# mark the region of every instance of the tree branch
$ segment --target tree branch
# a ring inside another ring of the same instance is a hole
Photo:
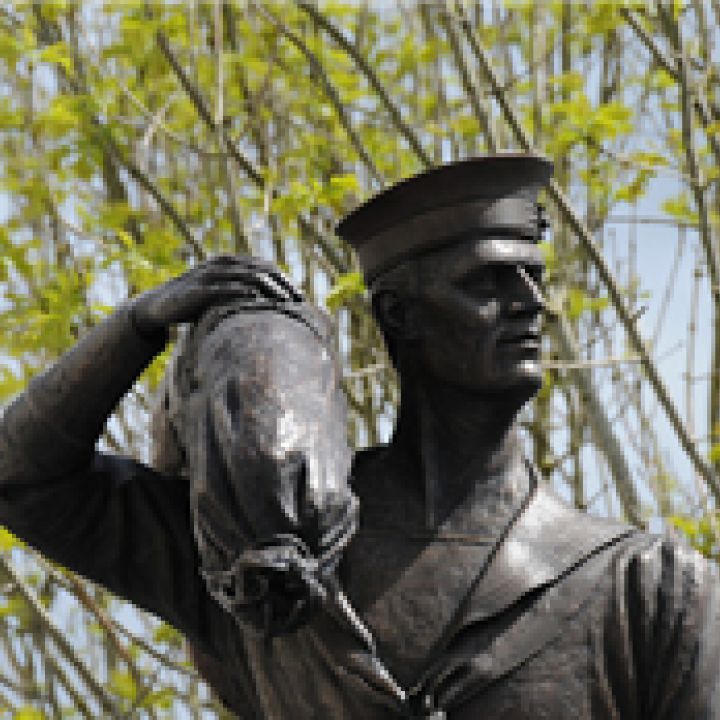
[[[173,52],[168,40],[164,33],[159,31],[156,35],[157,43],[173,70],[180,83],[195,107],[200,117],[210,129],[214,129],[212,117],[203,96],[187,75]],[[317,230],[307,218],[299,215],[298,222],[302,230],[308,233],[317,243],[337,273],[347,272],[347,265],[336,250],[332,246],[332,241]],[[225,146],[228,152],[253,183],[261,189],[265,189],[265,180],[262,174],[253,164],[237,147],[229,137],[225,136]],[[277,192],[273,190],[273,198]]]
[[[296,0],[298,6],[312,18],[314,22],[328,34],[348,55],[352,59],[368,81],[370,85],[390,115],[394,125],[408,143],[410,147],[426,168],[432,166],[432,160],[422,146],[417,136],[410,127],[402,118],[400,111],[390,98],[388,93],[367,61],[344,35],[341,30],[334,26],[318,9],[313,3],[306,0]]]
[[[353,147],[368,170],[373,179],[381,187],[385,186],[384,180],[351,123],[349,116],[337,92],[333,86],[322,64],[316,55],[309,49],[304,41],[284,23],[265,7],[258,3],[254,3],[256,10],[264,17],[304,55],[315,75],[320,81],[326,94],[337,114],[341,124],[347,135]]]
[[[601,280],[607,289],[610,300],[624,328],[634,351],[638,356],[649,381],[675,432],[683,449],[691,460],[697,472],[702,476],[718,502],[720,502],[720,484],[713,470],[703,457],[694,441],[690,436],[664,382],[652,360],[631,313],[626,306],[620,289],[612,273],[590,231],[574,209],[559,184],[553,179],[550,183],[548,190],[561,216],[575,235],[595,267]],[[473,32],[469,21],[461,5],[457,3],[457,20],[466,37],[507,123],[511,128],[515,140],[525,152],[533,152],[532,144],[501,86],[487,54],[480,46]]]
[[[116,717],[118,710],[114,701],[80,658],[71,644],[57,625],[39,599],[34,591],[16,571],[4,556],[0,554],[0,569],[8,576],[40,623],[62,653],[73,666],[88,689],[99,702],[104,712],[111,717]]]
[[[441,16],[460,77],[463,86],[474,114],[486,139],[489,153],[495,153],[497,149],[494,134],[491,127],[489,114],[485,112],[480,100],[478,89],[472,78],[465,59],[460,39],[454,28],[452,20],[446,11],[441,11]]]
[[[634,11],[626,7],[620,7],[618,11],[651,55],[656,64],[660,67],[679,83],[681,79],[679,65],[668,58],[653,38],[642,25]],[[714,156],[716,164],[720,165],[720,141],[715,133],[707,133],[707,127],[712,123],[718,120],[719,112],[701,96],[699,88],[695,88],[692,103],[695,110],[705,131],[706,137]]]

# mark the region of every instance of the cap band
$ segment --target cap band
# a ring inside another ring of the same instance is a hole
[[[552,162],[541,156],[524,153],[501,153],[456,161],[428,169],[417,175],[404,179],[369,199],[345,217],[337,226],[337,233],[357,251],[366,279],[370,280],[393,269],[396,265],[428,251],[470,238],[502,237],[520,243],[537,243],[547,222],[536,202],[540,190],[548,183],[552,172]]]
[[[375,235],[358,248],[361,263],[369,279],[388,269],[392,264],[411,254],[421,253],[443,245],[454,236],[467,233],[470,227],[479,235],[502,235],[525,239],[536,240],[539,235],[537,208],[530,194],[523,193],[515,196],[480,200],[434,209],[412,217]]]

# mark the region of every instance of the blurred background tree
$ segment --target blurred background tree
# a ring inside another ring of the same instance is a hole
[[[546,327],[544,389],[524,414],[528,450],[546,479],[577,506],[656,529],[683,533],[708,556],[717,556],[720,452],[720,186],[720,1],[710,0],[625,4],[595,1],[398,3],[223,0],[170,3],[143,1],[92,2],[46,1],[0,3],[0,402],[4,404],[118,303],[217,252],[249,252],[273,259],[336,318],[354,444],[379,443],[390,432],[397,398],[396,380],[368,311],[367,295],[354,256],[332,233],[337,219],[376,191],[425,167],[486,152],[535,149],[555,159],[555,181],[546,195],[553,227],[543,245],[548,264],[546,291],[554,312]],[[182,639],[174,630],[71,573],[52,565],[4,531],[0,533],[0,718],[224,717],[222,710],[188,664]],[[153,365],[110,421],[102,442],[109,449],[148,460],[147,422],[166,355]]]

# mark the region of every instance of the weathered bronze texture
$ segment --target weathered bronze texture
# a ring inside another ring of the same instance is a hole
[[[540,387],[541,256],[536,245],[544,224],[535,196],[552,169],[544,158],[512,155],[463,161],[410,179],[365,204],[340,226],[340,232],[359,249],[372,292],[373,308],[399,373],[403,403],[391,443],[349,456],[339,373],[323,315],[306,304],[275,268],[251,259],[219,258],[119,309],[25,391],[6,411],[0,426],[0,521],[42,552],[165,618],[189,637],[198,666],[240,718],[527,720],[720,718],[720,607],[715,570],[694,552],[621,523],[591,517],[568,506],[543,485],[521,453],[516,424],[518,412]],[[167,376],[156,431],[156,468],[94,451],[96,441],[112,408],[166,342],[168,326],[192,323]]]

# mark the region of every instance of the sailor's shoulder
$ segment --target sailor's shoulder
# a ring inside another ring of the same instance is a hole
[[[550,488],[541,485],[537,491],[532,514],[526,518],[524,524],[528,530],[536,525],[546,539],[552,537],[552,541],[569,547],[578,542],[586,548],[594,543],[604,544],[608,538],[622,538],[622,542],[617,549],[624,565],[653,568],[659,573],[665,568],[674,568],[683,573],[692,573],[698,576],[715,576],[718,568],[704,557],[683,537],[669,533],[652,533],[623,521],[594,515],[584,510],[574,507],[560,497]]]
[[[619,521],[594,516],[570,506],[550,491],[544,489],[539,492],[538,505],[546,511],[539,514],[542,528],[535,550],[540,557],[556,560],[547,562],[561,572],[572,583],[585,583],[588,577],[604,578],[598,585],[610,591],[614,599],[613,606],[642,606],[644,615],[654,616],[662,609],[663,620],[672,625],[690,614],[690,610],[710,601],[720,613],[720,582],[717,565],[702,555],[683,538],[668,533],[654,534]]]
[[[542,484],[537,489],[534,498],[523,519],[524,530],[531,531],[536,527],[559,544],[574,544],[578,537],[582,538],[582,546],[585,547],[594,540],[603,543],[608,537],[645,535],[625,521],[594,515],[586,510],[575,507],[562,498],[549,486]]]
[[[352,473],[353,479],[362,481],[364,477],[372,473],[378,464],[382,464],[384,458],[387,450],[388,445],[377,445],[358,450],[353,454],[352,465]]]
[[[537,488],[531,501],[510,537],[519,544],[527,543],[533,545],[536,551],[546,558],[570,558],[592,554],[599,548],[622,539],[642,535],[637,528],[622,521],[593,515],[581,509],[574,507],[564,500],[550,487],[540,484]]]

